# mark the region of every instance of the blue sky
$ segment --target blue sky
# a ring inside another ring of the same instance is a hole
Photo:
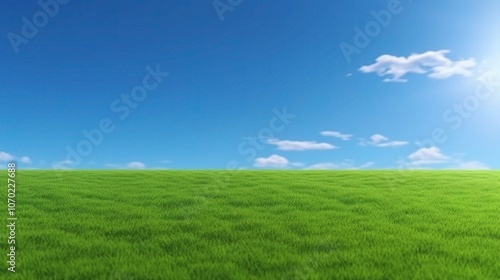
[[[43,0],[39,2],[1,1],[0,86],[0,129],[0,162],[18,161],[19,168],[43,169],[60,168],[83,169],[160,168],[177,169],[414,169],[418,168],[455,169],[500,168],[500,131],[498,127],[500,116],[500,77],[496,74],[500,68],[500,22],[498,1],[382,1],[226,1],[91,1]]]

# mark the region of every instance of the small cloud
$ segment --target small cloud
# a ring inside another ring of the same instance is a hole
[[[428,148],[422,148],[413,153],[408,156],[409,162],[412,166],[419,166],[435,164],[445,163],[449,161],[451,158],[443,154],[439,148],[433,146]]]
[[[281,156],[274,154],[266,158],[262,157],[258,158],[255,159],[255,164],[253,164],[257,167],[268,167],[283,168],[288,166],[289,162],[287,159]]]
[[[6,152],[0,151],[0,162],[8,162],[14,160],[14,157],[10,154]]]
[[[376,144],[390,140],[388,138],[380,134],[376,134],[374,135],[369,138],[373,141],[372,142]]]
[[[19,162],[27,164],[30,164],[31,163],[31,159],[29,157],[25,156],[21,157],[21,159],[20,157]]]
[[[269,139],[267,142],[268,144],[277,146],[279,150],[292,151],[318,150],[326,150],[335,149],[336,147],[328,143],[319,143],[315,141],[293,141],[287,140]]]
[[[6,152],[2,151],[0,151],[0,162],[8,162],[12,161],[16,159],[16,157]],[[25,156],[21,157],[22,158],[17,159],[20,163],[24,163],[27,164],[31,163],[31,159],[29,157]]]
[[[472,58],[465,60],[453,61],[445,56],[445,55],[451,52],[448,50],[441,50],[437,51],[430,51],[420,54],[414,53],[407,57],[399,57],[386,54],[379,56],[374,64],[362,66],[358,70],[363,73],[375,73],[379,76],[393,75],[383,80],[385,82],[408,82],[403,78],[407,73],[425,74],[432,79],[446,79],[455,75],[467,77],[473,76],[471,69],[477,65],[476,61]]]
[[[127,167],[130,169],[145,169],[146,167],[146,165],[144,163],[135,161],[133,162],[131,162],[127,164]]]
[[[483,163],[478,161],[470,161],[468,162],[463,162],[458,164],[458,169],[469,170],[487,170],[491,168],[489,167]]]
[[[367,145],[379,147],[398,147],[406,145],[408,145],[408,141],[390,141],[390,139],[380,134],[375,134],[370,137],[370,141],[366,141],[365,139],[361,139],[360,143],[358,143],[362,146],[367,146]]]
[[[474,160],[472,161],[464,161],[455,157],[450,156],[443,153],[440,149],[435,146],[427,148],[421,148],[407,157],[407,159],[402,159],[398,161],[399,167],[401,169],[428,169],[432,165],[443,164],[447,164],[442,169],[457,170],[487,170],[492,168],[479,161]]]
[[[337,138],[341,139],[345,141],[349,140],[352,136],[352,134],[344,134],[340,132],[336,131],[322,131],[320,134],[324,136],[328,136]]]
[[[351,73],[349,73],[345,75],[347,76],[345,77],[350,77],[354,74]]]
[[[372,162],[367,162],[358,167],[361,169],[368,168],[374,165],[376,163]]]
[[[408,144],[408,142],[404,141],[387,141],[389,142],[382,143],[375,145],[378,147],[397,147],[404,146]]]

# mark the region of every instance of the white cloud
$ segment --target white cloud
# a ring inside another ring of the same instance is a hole
[[[408,144],[408,142],[404,141],[389,141],[387,142],[376,144],[377,147],[395,147],[404,146]]]
[[[266,158],[260,157],[255,159],[255,164],[253,164],[257,167],[274,167],[283,168],[288,166],[289,162],[287,159],[281,156],[274,154]]]
[[[0,162],[8,162],[13,160],[15,158],[12,155],[6,152],[0,151]]]
[[[414,53],[407,57],[399,57],[386,54],[379,56],[374,64],[363,66],[359,68],[359,71],[365,73],[377,73],[379,76],[392,75],[392,77],[384,79],[384,82],[407,82],[407,80],[402,78],[408,73],[423,74],[427,74],[428,77],[434,79],[446,79],[455,75],[467,77],[473,76],[472,70],[477,64],[474,58],[463,60],[454,61],[444,56],[450,52],[449,50],[440,50],[438,51],[429,51],[419,54]]]
[[[408,156],[406,160],[400,160],[399,162],[400,168],[413,169],[428,169],[430,165],[443,164],[447,164],[442,169],[459,170],[487,170],[491,168],[481,162],[476,160],[468,161],[464,161],[458,158],[447,155],[442,152],[439,148],[434,146],[427,148],[421,148]]]
[[[370,167],[374,165],[376,163],[372,162],[367,162],[358,167],[362,169]]]
[[[340,132],[336,131],[323,131],[322,130],[321,135],[325,136],[329,136],[341,139],[345,141],[349,140],[352,136],[352,134],[344,134]]]
[[[409,161],[412,166],[418,166],[443,163],[450,161],[450,157],[443,154],[439,148],[433,146],[428,148],[422,148],[413,153],[408,156]]]
[[[131,169],[142,169],[146,168],[146,165],[144,163],[135,161],[133,162],[131,162],[127,164],[127,167]]]
[[[266,142],[269,144],[277,146],[279,150],[292,151],[318,150],[326,150],[335,149],[336,147],[328,143],[319,143],[315,141],[294,141],[286,140],[270,139]]]
[[[458,168],[458,169],[471,170],[486,170],[490,169],[488,166],[481,162],[477,161],[468,161],[470,162],[465,162],[459,163]]]
[[[2,151],[0,151],[0,162],[8,162],[12,161],[16,159],[16,157],[6,152]],[[22,163],[28,164],[31,163],[31,159],[29,157],[25,156],[22,157],[17,160]]]
[[[380,134],[377,134],[373,135],[369,138],[371,139],[374,144],[383,142],[390,140],[388,138]]]
[[[369,145],[379,147],[398,147],[406,145],[408,145],[408,141],[390,141],[390,139],[380,134],[375,134],[370,137],[370,141],[367,141],[363,139],[362,138],[359,144],[363,146]]]
[[[31,159],[29,157],[25,156],[24,156],[20,158],[19,161],[19,162],[27,164],[31,163]]]

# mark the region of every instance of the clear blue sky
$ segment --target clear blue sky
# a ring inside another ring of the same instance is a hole
[[[496,1],[354,1],[168,1],[47,1],[45,9],[35,1],[5,1],[0,4],[0,74],[0,163],[16,160],[20,168],[48,169],[53,168],[92,169],[136,168],[205,169],[248,168],[316,169],[457,168],[500,168],[500,89],[498,72],[500,63],[500,2]],[[91,131],[90,141],[83,131]]]

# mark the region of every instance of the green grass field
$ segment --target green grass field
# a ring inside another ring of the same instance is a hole
[[[500,279],[500,173],[491,171],[250,171],[24,171],[17,172],[17,262],[15,275],[7,271],[7,228],[1,231],[3,267],[0,277],[20,279]],[[5,219],[7,215],[7,191],[5,186],[0,195]],[[6,172],[1,171],[3,178],[7,181]]]

